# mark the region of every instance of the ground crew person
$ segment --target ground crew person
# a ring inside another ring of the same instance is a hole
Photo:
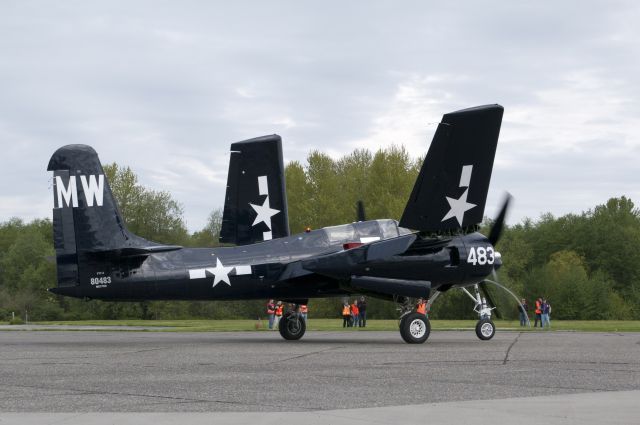
[[[351,313],[353,320],[352,326],[357,327],[359,326],[359,310],[356,299],[354,299],[353,303],[350,308],[351,309]]]
[[[518,306],[519,317],[520,321],[520,326],[526,326],[528,322],[528,305],[526,299],[523,298]]]
[[[549,303],[547,301],[545,297],[542,301],[541,310],[542,311],[541,318],[541,327],[546,327],[544,326],[550,327],[550,317],[551,307]]]
[[[275,318],[275,312],[276,306],[274,302],[274,300],[270,299],[267,305],[267,312],[269,323],[269,329],[273,329],[273,326]]]
[[[299,307],[300,312],[305,322],[307,321],[308,307],[306,304],[301,304]]]
[[[535,305],[535,318],[534,327],[537,327],[539,321],[542,328],[542,302],[542,298],[541,297],[536,300]]]
[[[360,327],[366,327],[366,313],[367,303],[364,296],[362,296],[359,301],[358,305],[360,316]]]
[[[283,307],[284,307],[281,301],[278,301],[276,305],[275,312],[275,326],[278,327],[279,325],[280,320],[283,314]]]
[[[426,302],[421,298],[419,298],[416,307],[416,312],[418,313],[426,316],[427,313],[426,308]]]
[[[343,328],[346,327],[350,326],[351,311],[349,305],[346,301],[343,306],[342,312],[343,320]]]

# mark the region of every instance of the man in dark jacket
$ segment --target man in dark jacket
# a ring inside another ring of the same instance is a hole
[[[361,327],[366,327],[366,315],[367,303],[364,296],[362,296],[359,301],[358,303],[359,315],[360,316],[359,325]]]
[[[520,322],[520,326],[526,326],[528,322],[528,305],[526,299],[522,299],[520,305],[518,306]]]
[[[542,309],[541,322],[543,329],[546,325],[546,327],[550,327],[550,317],[551,307],[546,298],[543,298],[542,303]]]
[[[274,302],[274,300],[270,299],[267,304],[266,310],[267,310],[268,321],[268,325],[269,329],[273,329],[274,322],[275,318],[275,312],[276,306]]]

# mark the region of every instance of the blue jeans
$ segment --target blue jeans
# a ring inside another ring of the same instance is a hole
[[[528,321],[526,313],[522,312],[519,313],[520,321],[520,325],[522,326],[526,326]]]
[[[549,315],[548,313],[543,313],[542,315],[541,322],[543,329],[545,326],[545,322],[547,327],[550,327],[550,320]]]
[[[364,312],[360,312],[359,318],[360,322],[360,327],[366,327],[366,311]]]
[[[359,325],[359,315],[353,315],[353,327],[358,327]]]
[[[275,314],[269,314],[269,326],[268,324],[269,329],[273,329],[274,320],[275,316]]]
[[[309,313],[301,313],[301,315],[304,321],[306,322],[307,320],[307,314]]]

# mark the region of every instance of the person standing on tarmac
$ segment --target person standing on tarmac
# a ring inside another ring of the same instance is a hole
[[[542,329],[546,326],[550,328],[550,317],[551,307],[546,298],[542,300],[542,305],[541,324]]]
[[[363,295],[358,303],[358,306],[360,318],[359,319],[360,327],[366,327],[366,313],[367,303],[364,296]]]
[[[278,301],[276,305],[275,312],[275,327],[278,328],[279,328],[279,323],[281,318],[283,314],[283,309],[284,307],[281,301]]]
[[[345,327],[349,327],[350,325],[351,313],[350,309],[349,304],[345,301],[343,305],[342,313],[343,321],[343,328]]]
[[[426,316],[427,315],[426,306],[426,302],[421,298],[419,298],[416,305],[416,312],[418,313]]]
[[[269,329],[273,329],[274,322],[275,318],[275,314],[276,306],[273,299],[270,299],[267,304],[267,313],[269,322]]]
[[[528,305],[526,299],[522,298],[520,305],[518,305],[519,316],[520,322],[520,326],[526,326],[528,321]]]
[[[353,327],[358,327],[359,325],[359,311],[357,303],[357,299],[354,299],[353,303],[350,308],[351,310],[351,314],[353,318]]]
[[[536,300],[535,305],[535,315],[534,328],[537,327],[539,321],[540,323],[540,327],[542,327],[542,298],[540,297]]]

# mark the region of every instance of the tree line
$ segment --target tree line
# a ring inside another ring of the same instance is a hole
[[[497,274],[500,282],[531,301],[540,296],[546,297],[553,306],[553,317],[557,319],[640,319],[640,211],[629,198],[620,195],[579,214],[569,214],[558,218],[548,214],[507,227],[497,249],[501,252],[504,264]],[[55,285],[55,253],[53,248],[51,220],[47,218],[26,223],[16,218],[0,223],[0,320],[14,314],[34,320],[223,318],[264,318],[264,301],[171,301],[123,303],[79,300],[57,296],[45,290]],[[422,163],[422,158],[412,158],[401,145],[374,152],[361,148],[336,160],[319,151],[310,152],[304,164],[296,161],[290,162],[285,169],[291,233],[303,232],[306,227],[316,228],[356,221],[356,201],[363,200],[368,218],[400,218]],[[221,208],[212,211],[203,229],[190,234],[184,223],[182,206],[167,191],[156,191],[142,186],[132,169],[114,163],[106,166],[105,171],[126,224],[131,231],[147,239],[167,244],[207,247],[217,247],[222,215]],[[475,318],[470,300],[459,291],[451,290],[439,297],[432,309],[432,318]],[[309,305],[311,317],[339,317],[342,299],[312,299]],[[396,306],[392,303],[369,298],[369,318],[397,318]],[[503,317],[516,318],[516,302],[503,291],[490,289]],[[481,229],[486,235],[492,221],[486,219]]]

